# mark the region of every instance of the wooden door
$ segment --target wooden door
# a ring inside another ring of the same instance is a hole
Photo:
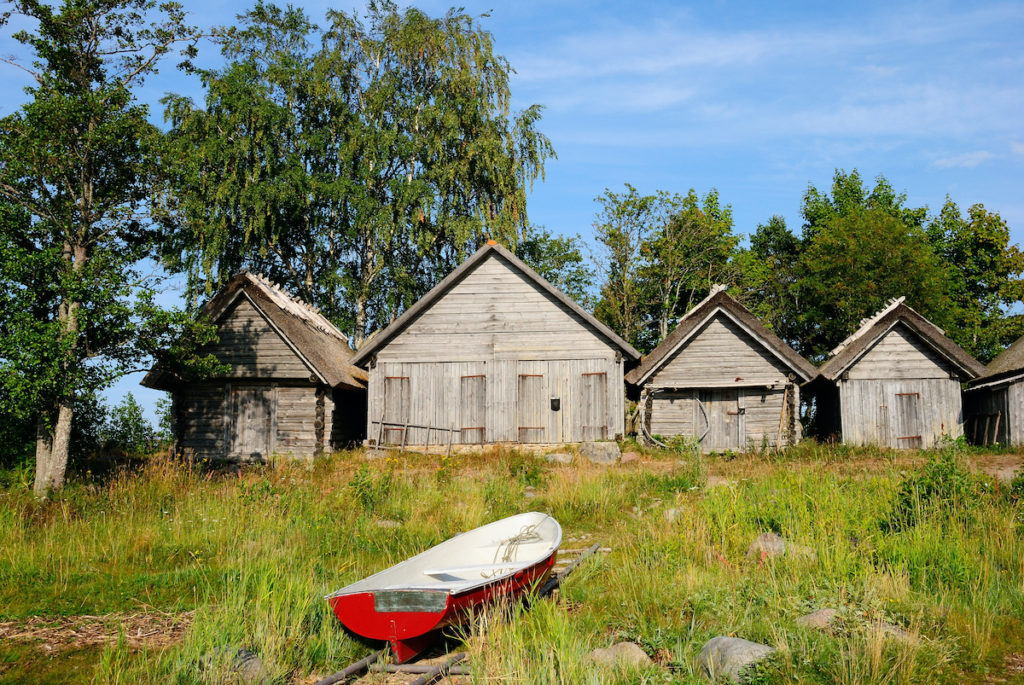
[[[487,399],[486,376],[482,374],[461,375],[459,380],[460,390],[459,400],[460,418],[460,429],[459,438],[463,444],[480,444],[486,441],[486,403]]]
[[[893,414],[896,441],[895,446],[901,448],[907,448],[920,449],[923,444],[923,438],[920,405],[920,392],[902,392],[895,394],[894,410]]]
[[[549,373],[547,362],[519,362],[517,366],[517,427],[518,441],[522,443],[543,443],[558,441],[552,437],[550,416]]]
[[[580,418],[581,439],[585,441],[606,440],[608,436],[608,383],[607,372],[588,372],[580,374],[579,391],[574,399],[578,406],[577,414]]]
[[[231,388],[231,413],[229,425],[229,456],[248,459],[261,459],[269,456],[270,438],[272,423],[271,388],[267,386],[241,386]]]
[[[739,391],[734,389],[701,390],[699,399],[703,406],[706,417],[707,432],[701,443],[703,451],[741,450],[744,446],[743,408]]]
[[[408,376],[386,376],[384,380],[384,399],[383,422],[380,437],[382,443],[386,445],[396,445],[405,444],[407,439],[406,426],[410,421],[410,407],[411,403],[410,380]]]

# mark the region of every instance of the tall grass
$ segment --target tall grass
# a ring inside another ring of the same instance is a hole
[[[555,465],[509,450],[452,459],[406,455],[369,463],[357,451],[306,464],[282,463],[219,475],[161,459],[105,481],[77,481],[57,499],[40,503],[17,481],[0,492],[0,611],[6,619],[38,614],[99,614],[117,611],[196,611],[185,640],[162,649],[135,650],[115,644],[96,656],[95,681],[196,683],[230,681],[230,657],[238,647],[257,653],[275,683],[298,682],[339,669],[369,651],[370,646],[343,631],[322,596],[459,532],[519,511],[547,510],[563,524],[568,547],[594,539],[612,550],[583,565],[564,587],[559,601],[493,611],[486,622],[466,629],[474,682],[699,682],[695,657],[708,638],[729,633],[774,646],[780,651],[755,677],[765,682],[959,682],[996,666],[1006,651],[1024,651],[1024,548],[1020,497],[999,492],[961,469],[951,473],[971,494],[950,499],[922,495],[929,454],[904,460],[880,453],[837,455],[820,446],[784,459],[771,455],[735,462],[656,453],[646,465],[610,468]],[[623,639],[634,640],[662,664],[646,669],[597,667],[588,652]],[[756,536],[770,530],[797,546],[778,559],[746,558],[747,547]],[[798,627],[796,617],[821,606],[839,609],[840,619],[829,633]],[[883,622],[903,627],[914,639],[895,639],[877,626]],[[730,478],[708,486],[707,471],[726,473]]]

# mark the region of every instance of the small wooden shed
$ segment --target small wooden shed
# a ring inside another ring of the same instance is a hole
[[[844,442],[860,445],[874,444],[896,448],[930,447],[944,436],[955,438],[963,434],[962,384],[984,374],[984,366],[944,335],[943,331],[907,305],[901,296],[873,316],[862,321],[858,329],[831,352],[814,383],[818,420],[824,432],[841,436]]]
[[[365,421],[365,371],[349,363],[353,354],[346,337],[318,311],[257,274],[243,272],[236,275],[202,309],[217,326],[220,341],[205,348],[231,369],[226,375],[189,383],[158,367],[150,371],[142,381],[144,386],[168,391],[172,395],[177,451],[196,458],[240,460],[262,460],[275,454],[306,458],[360,439]]]
[[[974,444],[985,446],[995,444],[1014,446],[1024,445],[1024,337],[1021,337],[992,361],[987,367],[984,375],[970,383],[965,393],[966,436]]]
[[[549,444],[620,438],[624,431],[624,367],[640,357],[637,351],[503,247],[490,241],[385,329],[366,342],[352,361],[369,369],[367,436],[368,444],[426,445],[431,444],[542,443]]]
[[[676,328],[625,379],[640,392],[641,429],[651,435],[692,437],[705,452],[737,450],[793,444],[800,439],[800,384],[813,378],[816,372],[813,366],[761,323],[752,313],[727,293],[724,286],[715,286],[706,298],[683,316]]]

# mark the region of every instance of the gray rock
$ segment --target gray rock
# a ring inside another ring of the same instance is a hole
[[[639,462],[641,457],[639,453],[631,451],[630,452],[626,452],[621,455],[620,464],[626,464],[630,463]]]
[[[774,533],[763,533],[756,538],[748,548],[746,555],[747,559],[772,559],[783,555],[794,556],[804,556],[812,559],[816,558],[816,553],[807,547],[791,543]]]
[[[216,679],[219,682],[223,680],[248,684],[262,684],[270,681],[270,675],[258,657],[249,650],[242,648],[237,649],[225,646],[215,649],[201,660],[203,670],[221,671],[221,677]]]
[[[796,619],[796,624],[803,627],[811,628],[821,630],[827,630],[838,615],[838,610],[831,608],[822,608],[801,616]]]
[[[910,645],[916,645],[920,643],[919,638],[901,627],[891,623],[883,621],[878,621],[872,624],[872,628],[880,633],[887,638]]]
[[[580,454],[589,461],[594,464],[605,465],[614,464],[619,460],[621,453],[617,443],[609,441],[603,442],[582,442],[580,448]]]
[[[590,659],[596,663],[610,666],[623,665],[641,667],[648,667],[654,663],[640,646],[632,642],[621,642],[607,648],[600,648],[593,650],[590,654]]]
[[[528,499],[532,499],[538,496],[535,488],[531,486],[527,486],[524,491],[524,498]]]
[[[385,519],[382,519],[375,521],[375,525],[381,528],[388,529],[393,529],[401,527],[401,523],[393,520]]]
[[[374,460],[383,459],[388,457],[392,454],[390,450],[374,449],[371,448],[366,451],[363,457],[368,460]]]
[[[548,454],[544,455],[544,457],[548,462],[560,464],[571,464],[573,460],[573,455],[568,453],[560,452]]]
[[[719,636],[708,641],[703,647],[698,656],[698,664],[703,673],[714,681],[723,677],[734,683],[740,683],[743,672],[777,651],[771,647],[739,638]]]
[[[664,511],[664,519],[668,522],[672,522],[676,521],[679,517],[681,513],[680,509],[674,508],[670,508]]]

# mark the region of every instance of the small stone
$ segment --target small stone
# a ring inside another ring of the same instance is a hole
[[[815,559],[817,554],[807,547],[791,543],[774,533],[763,533],[756,538],[748,548],[746,555],[747,559],[772,559],[783,555],[794,556],[803,556]]]
[[[650,666],[654,663],[640,646],[632,642],[621,642],[607,648],[600,648],[593,650],[590,654],[590,659],[596,663],[611,666],[622,665],[633,666],[642,668]]]
[[[883,621],[877,621],[871,625],[875,630],[881,633],[885,637],[910,645],[916,645],[920,643],[919,638],[901,627],[891,623]]]
[[[553,453],[544,455],[544,457],[548,462],[560,464],[571,464],[573,460],[573,455],[568,453],[560,452]]]
[[[203,658],[201,663],[204,670],[226,668],[232,682],[239,682],[249,684],[262,684],[270,681],[270,676],[260,659],[252,652],[243,648],[236,649],[224,646],[214,650]],[[222,679],[218,678],[218,682]]]
[[[698,656],[698,664],[705,675],[713,680],[725,677],[731,682],[739,683],[746,670],[775,652],[774,648],[739,638],[719,636],[708,641],[703,647]]]
[[[365,452],[364,458],[368,460],[375,460],[388,458],[391,454],[391,452],[387,450],[375,449],[370,449]]]
[[[679,517],[681,513],[679,509],[675,508],[671,508],[664,511],[664,519],[668,522],[672,522],[676,521]]]
[[[533,486],[527,486],[524,491],[524,497],[527,499],[532,499],[538,496],[536,490]]]
[[[641,457],[637,452],[630,451],[623,453],[620,460],[620,464],[626,464],[630,463],[639,462]]]
[[[583,442],[580,446],[580,454],[593,464],[604,465],[614,464],[619,460],[621,453],[617,443],[609,441],[604,442]]]
[[[381,528],[388,529],[393,529],[401,527],[401,523],[393,520],[385,519],[382,519],[375,521],[375,525]]]
[[[838,610],[831,608],[822,608],[801,616],[796,619],[796,624],[800,626],[820,630],[827,630],[838,615]]]

